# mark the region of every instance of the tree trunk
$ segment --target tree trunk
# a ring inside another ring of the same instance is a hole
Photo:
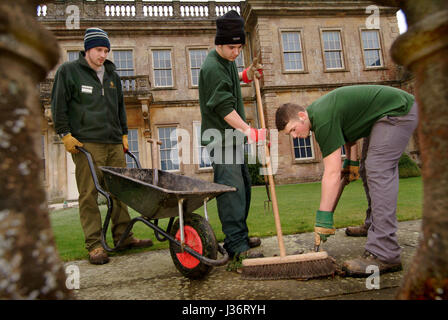
[[[46,1],[10,0],[2,0],[0,4],[0,159],[0,299],[65,299],[73,297],[65,285],[66,278],[63,266],[56,251],[49,219],[47,202],[42,180],[41,147],[41,123],[42,113],[39,106],[38,83],[44,79],[46,74],[58,61],[59,49],[56,39],[36,22],[36,5]]]
[[[448,299],[448,147],[448,15],[448,2],[444,0],[417,0],[389,1],[374,1],[386,5],[397,5],[401,7],[406,15],[408,24],[408,31],[397,38],[391,49],[392,56],[397,63],[406,66],[414,73],[416,80],[416,96],[419,107],[419,124],[418,129],[419,143],[422,161],[423,195],[423,217],[422,230],[423,236],[408,272],[397,295],[397,299]]]

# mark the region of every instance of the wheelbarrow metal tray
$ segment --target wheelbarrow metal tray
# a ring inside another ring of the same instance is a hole
[[[103,174],[106,187],[109,192],[119,200],[149,219],[158,219],[178,216],[178,203],[179,199],[184,199],[184,211],[190,213],[199,208],[204,204],[204,199],[208,198],[209,200],[225,192],[229,192],[236,191],[236,189],[228,186],[205,181],[164,171],[158,170],[158,180],[157,185],[153,185],[153,169],[126,168],[108,167],[100,167]]]

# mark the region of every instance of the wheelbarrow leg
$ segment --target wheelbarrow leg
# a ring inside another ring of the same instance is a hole
[[[204,212],[205,218],[207,222],[209,221],[208,216],[207,207],[207,203],[209,199],[208,197],[204,199]]]
[[[179,219],[179,223],[181,242],[181,252],[184,252],[184,246],[185,242],[184,235],[184,230],[183,211],[183,207],[184,199],[182,198],[178,200]]]

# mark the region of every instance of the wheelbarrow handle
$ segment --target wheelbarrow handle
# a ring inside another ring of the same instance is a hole
[[[127,149],[125,153],[131,157],[134,161],[136,164],[138,169],[141,169],[142,168],[140,163],[137,157],[133,153],[128,150]]]

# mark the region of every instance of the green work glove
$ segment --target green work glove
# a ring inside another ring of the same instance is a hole
[[[317,210],[315,223],[316,243],[318,239],[319,241],[319,242],[315,244],[319,245],[320,241],[324,242],[328,239],[328,237],[335,234],[335,231],[333,217],[333,212]]]
[[[356,180],[360,178],[359,171],[359,161],[354,161],[347,159],[345,159],[343,163],[342,170],[342,174],[347,176],[348,180],[348,182],[351,182]]]

